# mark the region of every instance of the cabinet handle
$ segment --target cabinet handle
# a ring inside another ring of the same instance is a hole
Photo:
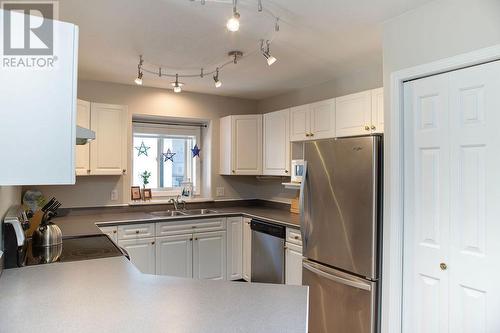
[[[118,232],[115,230],[113,230],[113,233],[116,234]]]
[[[440,263],[440,269],[443,270],[443,271],[447,269],[447,264],[445,263]]]
[[[376,128],[373,124],[371,127],[372,130],[376,130]]]
[[[232,170],[232,173],[235,173],[235,170]]]
[[[310,133],[311,138],[313,136],[315,135],[312,133]]]
[[[155,241],[151,242],[152,245],[156,244],[155,243]]]
[[[367,125],[364,127],[366,131],[369,131],[370,129],[371,128]]]
[[[286,246],[284,246],[284,250],[287,250],[289,248]]]
[[[126,173],[126,169],[123,169],[122,172],[124,175]]]
[[[299,239],[299,236],[294,236],[294,239],[297,240]]]
[[[286,175],[289,171],[287,170],[285,170]]]
[[[195,241],[199,239],[198,238],[194,238]]]
[[[91,170],[89,169],[87,169],[87,173],[90,174]]]
[[[141,232],[138,230],[136,230],[135,233],[138,234]]]
[[[193,241],[193,238],[190,238],[189,241]]]
[[[306,133],[305,136],[308,137],[311,135],[308,133]]]

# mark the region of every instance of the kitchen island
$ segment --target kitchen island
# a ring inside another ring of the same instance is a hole
[[[249,332],[307,332],[308,287],[188,279],[142,274],[124,257],[109,258],[34,266],[5,270],[0,278],[0,332],[178,332]]]

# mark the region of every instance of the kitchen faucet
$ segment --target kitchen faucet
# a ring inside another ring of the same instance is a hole
[[[183,210],[186,210],[186,202],[187,201],[179,199],[182,197],[179,195],[175,198],[176,199],[172,198],[168,202],[173,204],[175,210],[178,210],[179,204],[182,204],[183,206]]]

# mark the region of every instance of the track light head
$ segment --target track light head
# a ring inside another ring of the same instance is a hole
[[[219,68],[217,68],[216,71],[216,73],[213,78],[214,80],[215,87],[218,88],[222,86],[222,83],[219,79]]]
[[[139,72],[138,77],[133,81],[138,85],[142,85],[143,83],[142,76],[143,78],[143,73],[141,72]]]
[[[139,63],[137,67],[138,69],[138,75],[136,79],[133,81],[138,85],[142,85],[143,83],[142,79],[143,77],[143,70],[142,72],[143,60],[142,55],[140,55],[140,59]]]
[[[270,66],[274,64],[277,60],[278,59],[271,55],[270,50],[270,42],[269,40],[265,41],[266,47],[264,47],[264,40],[261,40],[261,50],[264,57],[266,58],[268,66]]]
[[[171,84],[175,93],[179,93],[182,92],[182,87],[184,84],[178,80],[178,74],[176,74],[176,78],[175,82],[172,82]]]

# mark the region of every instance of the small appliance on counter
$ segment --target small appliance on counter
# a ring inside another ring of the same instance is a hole
[[[56,215],[56,211],[60,204],[54,197],[49,203],[43,207],[44,215],[40,224],[35,230],[32,238],[27,237],[27,232],[30,228],[29,221],[30,211],[24,211],[20,205],[10,207],[3,222],[4,234],[4,241],[3,245],[5,261],[4,269],[59,262],[65,262],[94,259],[127,255],[104,234],[74,237],[63,238],[61,231],[58,226],[49,220]]]

